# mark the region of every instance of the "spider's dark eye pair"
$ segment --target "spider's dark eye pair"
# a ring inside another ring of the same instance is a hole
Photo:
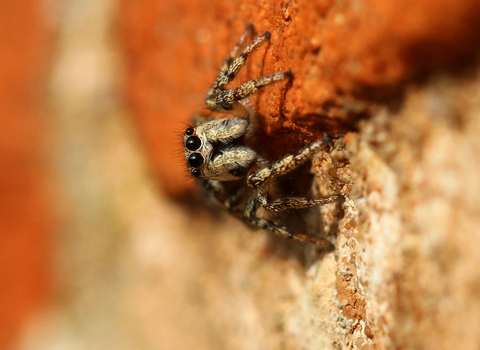
[[[197,168],[203,165],[204,159],[199,153],[192,153],[188,158],[188,164],[192,167]],[[193,169],[192,168],[191,173],[194,177],[197,177],[201,175],[201,171],[198,169]]]
[[[190,136],[194,134],[194,128],[188,128],[185,133],[185,135],[189,136],[185,142],[185,146],[188,150],[193,151],[198,150],[201,146],[201,139],[197,136]],[[195,168],[199,168],[204,164],[204,160],[203,156],[199,153],[193,153],[188,157],[187,161],[190,167]],[[192,169],[191,174],[195,177],[201,176],[201,171],[198,169]]]
[[[196,168],[203,166],[204,160],[203,156],[199,153],[192,153],[188,158],[188,163],[191,167]]]

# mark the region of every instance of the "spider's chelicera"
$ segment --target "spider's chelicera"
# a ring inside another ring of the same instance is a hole
[[[225,86],[235,78],[252,52],[270,39],[270,31],[253,40],[249,45],[245,45],[247,38],[253,34],[253,26],[249,25],[223,65],[215,81],[208,91],[206,98],[206,105],[210,110],[231,115],[214,119],[196,115],[193,121],[195,125],[186,130],[184,136],[185,155],[191,175],[200,180],[210,199],[222,205],[235,216],[257,227],[269,230],[280,236],[313,243],[329,250],[334,246],[327,240],[301,233],[291,232],[281,224],[256,216],[260,206],[272,211],[313,207],[337,201],[343,195],[334,195],[323,198],[282,198],[270,201],[268,195],[270,186],[275,178],[286,174],[295,169],[329,144],[330,140],[326,138],[312,142],[297,153],[286,156],[275,162],[268,162],[254,149],[253,144],[257,131],[252,120],[254,116],[251,108],[243,100],[253,94],[260,88],[276,82],[292,79],[293,75],[290,71],[272,74],[249,81],[234,89],[226,89]]]

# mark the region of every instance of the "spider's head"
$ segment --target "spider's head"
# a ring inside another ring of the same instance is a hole
[[[257,154],[253,150],[242,144],[246,132],[248,127],[248,121],[242,118],[235,118],[222,118],[213,120],[194,127],[190,127],[185,131],[184,140],[185,155],[190,172],[195,178],[213,179],[224,181],[231,181],[240,179],[245,177],[251,167],[257,161]]]

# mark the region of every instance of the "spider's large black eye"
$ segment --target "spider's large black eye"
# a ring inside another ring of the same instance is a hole
[[[191,151],[195,151],[199,149],[201,145],[201,140],[196,136],[192,136],[188,138],[185,143],[186,148]]]
[[[191,174],[195,177],[199,177],[201,175],[201,171],[197,169],[193,169],[191,172]]]
[[[192,153],[188,158],[188,163],[191,167],[196,168],[197,168],[203,165],[204,161],[204,160],[203,156],[198,153]]]
[[[194,131],[194,129],[192,128],[188,128],[185,132],[186,135],[188,136],[193,135]]]

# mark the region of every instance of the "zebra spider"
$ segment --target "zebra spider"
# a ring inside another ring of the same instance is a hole
[[[275,162],[268,162],[253,145],[258,131],[254,122],[254,112],[243,100],[253,94],[260,88],[276,82],[292,79],[293,75],[290,71],[264,76],[247,82],[234,89],[226,89],[225,85],[232,81],[243,67],[250,54],[263,44],[269,41],[271,34],[267,32],[253,40],[250,44],[245,46],[246,39],[253,34],[253,26],[249,25],[221,68],[217,77],[206,96],[206,107],[213,111],[231,115],[227,117],[209,118],[202,116],[195,116],[193,122],[194,126],[188,128],[184,135],[185,154],[190,173],[194,177],[199,179],[207,195],[212,201],[221,205],[238,218],[256,227],[269,230],[282,237],[313,243],[325,249],[332,249],[333,245],[327,240],[301,233],[291,232],[281,224],[256,216],[260,206],[271,211],[306,208],[334,202],[342,198],[342,195],[333,195],[323,198],[281,198],[269,202],[268,195],[275,179],[290,172],[309,159],[317,152],[325,148],[330,142],[329,138],[314,141],[295,154],[288,155]]]

